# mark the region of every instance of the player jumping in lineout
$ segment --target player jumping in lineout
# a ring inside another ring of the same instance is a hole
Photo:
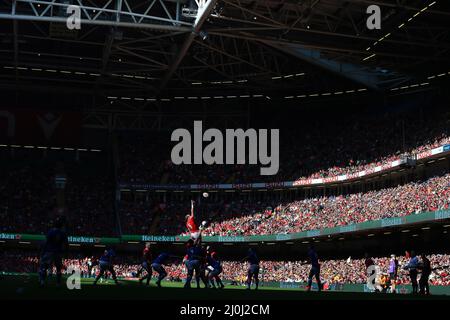
[[[194,241],[201,237],[201,233],[200,230],[195,222],[194,211],[194,205],[195,203],[192,199],[191,202],[191,213],[190,215],[186,215],[186,227],[188,230],[191,236],[191,237]]]

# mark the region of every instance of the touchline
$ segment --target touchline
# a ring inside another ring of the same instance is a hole
[[[172,148],[171,155],[171,160],[175,165],[188,164],[205,164],[209,165],[216,164],[245,164],[248,157],[248,164],[261,164],[260,175],[276,175],[279,169],[279,129],[248,129],[244,131],[243,129],[225,129],[225,137],[221,130],[214,128],[209,128],[203,132],[203,126],[202,121],[194,121],[193,132],[193,139],[189,130],[183,128],[179,128],[173,131],[171,137],[171,141],[179,142]],[[268,133],[270,133],[270,155],[268,144]],[[204,148],[203,142],[209,142]]]

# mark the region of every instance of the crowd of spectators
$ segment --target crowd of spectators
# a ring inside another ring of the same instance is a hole
[[[347,259],[340,259],[320,261],[321,267],[321,278],[324,283],[331,284],[342,284],[346,283],[363,284],[367,282],[367,274],[364,259],[348,257]],[[310,265],[302,261],[271,261],[263,260],[260,264],[260,280],[268,282],[307,282]],[[39,259],[36,255],[15,252],[0,254],[0,272],[34,273],[38,271]],[[434,270],[430,277],[430,285],[450,286],[450,254],[432,254],[428,257]],[[72,268],[79,269],[82,277],[94,277],[99,272],[95,257],[73,256],[64,260],[65,273]],[[222,261],[223,269],[222,277],[227,280],[243,284],[246,280],[248,266],[245,262],[231,261]],[[141,267],[138,261],[126,256],[116,259],[114,268],[118,276],[124,278],[136,278]],[[186,278],[186,267],[178,261],[164,267],[168,273],[167,280],[178,281]],[[399,264],[399,272],[397,284],[410,284],[409,272],[401,268],[409,262],[405,256],[397,257]],[[385,257],[373,258],[375,265],[380,266],[380,272],[388,275],[389,265],[389,258]],[[91,273],[89,274],[88,263],[89,259],[93,265]]]
[[[424,182],[414,182],[392,188],[340,196],[313,198],[301,200],[286,204],[281,204],[273,209],[264,208],[254,214],[248,214],[233,218],[226,218],[226,210],[220,217],[221,221],[212,221],[203,233],[207,235],[225,235],[229,236],[240,235],[283,234],[348,225],[368,221],[417,214],[422,212],[442,210],[448,209],[450,204],[450,173],[446,175],[432,178]]]
[[[268,198],[264,201],[247,200],[233,201],[220,200],[204,202],[198,223],[205,219],[209,224],[203,234],[208,235],[250,235],[290,233],[352,224],[392,217],[404,216],[422,212],[448,209],[450,201],[450,173],[421,182],[411,182],[397,187],[339,196],[309,198],[291,202],[278,201]],[[15,233],[45,233],[56,211],[58,190],[55,185],[56,167],[62,167],[47,161],[36,161],[30,164],[25,163],[0,172],[0,231]],[[114,212],[114,202],[113,183],[108,179],[104,169],[90,161],[92,168],[75,162],[65,162],[62,166],[67,179],[65,189],[63,193],[65,214],[69,217],[68,232],[72,235],[97,236],[116,235],[116,216]],[[186,231],[184,217],[190,207],[184,202],[174,201],[143,201],[120,201],[119,212],[123,234],[180,234]],[[151,229],[154,216],[158,216],[158,223]]]
[[[27,150],[14,149],[14,157],[6,149],[0,149],[2,170],[1,168],[0,173],[0,232],[28,232],[33,233],[45,230],[48,226],[48,217],[56,203],[56,197],[54,181],[52,177],[54,173],[53,167],[48,163],[38,158],[33,161],[24,161],[33,154]]]
[[[424,181],[411,182],[395,187],[337,196],[309,197],[295,201],[282,201],[267,197],[265,201],[251,199],[227,201],[223,199],[209,200],[198,205],[195,211],[197,224],[204,220],[208,223],[202,234],[209,236],[225,236],[283,234],[341,226],[388,218],[399,217],[426,212],[450,209],[450,173],[441,176],[434,177]],[[182,234],[186,236],[185,215],[190,212],[189,203],[185,201],[177,201],[155,202],[123,202],[124,207],[133,206],[135,211],[121,211],[122,230],[132,234],[141,234],[146,231],[139,219],[135,219],[134,212],[139,212],[143,215],[141,221],[152,220],[155,210],[148,214],[145,208],[158,207],[160,214],[159,228],[152,230],[155,234],[171,235]]]
[[[322,119],[311,119],[300,128],[280,128],[280,170],[276,176],[259,176],[259,165],[175,165],[170,161],[171,149],[175,144],[168,133],[151,134],[145,137],[128,134],[119,137],[120,164],[118,173],[119,179],[122,183],[201,184],[267,182],[292,181],[301,179],[331,177],[346,174],[350,174],[385,164],[407,155],[413,156],[425,151],[450,143],[449,121],[448,116],[440,114],[438,117],[418,118],[411,116],[398,117],[390,115],[368,117],[363,120],[356,117],[347,117],[343,119],[334,119],[326,121]]]
[[[365,259],[352,259],[350,256],[348,259],[320,261],[321,265],[321,277],[327,284],[360,283],[367,283],[367,274],[365,264]],[[307,282],[310,266],[301,261],[263,261],[261,264],[261,277],[264,281],[301,282]],[[450,260],[450,256],[445,254],[434,254],[429,256],[432,267],[436,269],[430,278],[430,283],[434,285],[450,285],[450,275],[449,270]],[[245,277],[246,265],[239,262],[231,262],[229,261],[224,264],[224,272],[227,276],[227,279],[232,279],[238,282],[245,282]],[[374,258],[375,265],[379,266],[381,273],[388,274],[389,266],[389,258],[384,257]],[[398,284],[410,284],[409,272],[399,267]],[[398,258],[400,266],[407,265],[407,259],[402,256]]]
[[[116,215],[114,209],[114,184],[108,173],[104,168],[104,164],[101,162],[94,165],[91,160],[90,167],[85,165],[81,166],[78,164],[67,166],[68,178],[67,184],[65,190],[65,197],[69,220],[67,227],[67,232],[72,235],[95,236],[106,236],[117,235],[116,224],[117,226]]]
[[[45,151],[37,149],[26,149],[16,148],[12,150],[0,149],[2,170],[0,170],[0,232],[38,234],[46,233],[56,216],[64,214],[67,218],[67,230],[72,235],[91,235],[101,236],[114,234],[116,221],[113,209],[114,201],[114,185],[105,169],[103,158],[99,155],[80,154],[77,159],[74,151]],[[65,179],[65,186],[57,185],[56,177]]]

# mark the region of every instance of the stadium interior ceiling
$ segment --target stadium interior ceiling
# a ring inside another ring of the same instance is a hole
[[[337,0],[208,0],[197,17],[197,3],[193,0],[112,0],[108,1],[86,0],[5,0],[0,3],[0,90],[3,101],[10,106],[25,107],[69,108],[91,113],[113,112],[144,113],[177,111],[179,106],[207,109],[212,105],[246,105],[251,98],[253,103],[274,103],[279,100],[286,104],[364,95],[383,96],[428,90],[447,84],[450,68],[450,36],[449,32],[450,2],[442,1],[399,0],[395,1]],[[370,30],[366,27],[367,7],[373,3],[381,7],[381,30]],[[81,29],[69,30],[65,25],[68,5],[81,6]]]

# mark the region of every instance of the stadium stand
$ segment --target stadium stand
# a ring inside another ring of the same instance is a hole
[[[1,187],[0,214],[2,221],[0,227],[0,232],[8,232],[36,234],[46,233],[54,218],[59,215],[66,214],[68,221],[68,233],[75,235],[106,235],[117,234],[115,214],[113,210],[114,198],[114,184],[105,164],[105,159],[103,155],[83,153],[78,155],[73,151],[14,148],[10,150],[2,147],[1,152],[3,165],[6,170],[2,170],[0,174]],[[62,177],[64,186],[57,187],[56,177]]]
[[[289,202],[280,202],[267,196],[266,201],[229,201],[223,200],[206,202],[201,210],[205,212],[201,218],[209,221],[209,225],[204,231],[204,235],[223,235],[227,236],[242,235],[282,234],[340,226],[387,218],[404,216],[424,212],[448,209],[450,204],[450,173],[443,176],[431,178],[425,181],[413,182],[391,188],[338,196],[308,198]],[[152,213],[146,208],[155,208],[165,213],[161,215],[160,228],[156,234],[181,234],[184,229],[184,215],[188,212],[186,202],[179,202],[175,200],[167,203],[138,201],[129,203],[122,200],[124,206],[120,208],[123,232],[129,234],[142,232],[142,224],[136,224],[132,217],[136,212],[145,212],[151,221]],[[132,205],[134,211],[129,211]]]
[[[135,134],[124,134],[119,138],[120,164],[118,171],[119,181],[125,183],[187,184],[194,183],[207,184],[291,181],[302,179],[328,177],[354,173],[385,164],[406,155],[412,156],[450,142],[449,115],[420,118],[402,115],[404,117],[387,115],[362,120],[356,117],[345,118],[334,121],[327,119],[314,119],[300,130],[299,128],[288,128],[281,130],[280,171],[276,176],[260,176],[254,165],[212,165],[208,166],[190,165],[173,165],[168,157],[164,159],[164,155],[170,156],[170,136],[162,133],[144,138]]]

